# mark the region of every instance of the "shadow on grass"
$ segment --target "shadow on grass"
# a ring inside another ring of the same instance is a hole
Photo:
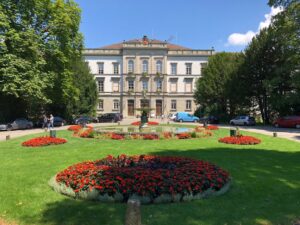
[[[254,149],[244,149],[208,148],[204,150],[196,149],[182,151],[178,150],[164,150],[153,152],[156,155],[167,155],[191,157],[212,162],[229,171],[233,179],[233,184],[229,192],[222,196],[203,200],[184,203],[152,205],[148,205],[142,206],[142,219],[144,225],[193,225],[212,224],[216,225],[223,224],[289,224],[300,216],[300,181],[299,177],[300,165],[300,152],[283,152]],[[66,199],[62,201],[49,204],[43,214],[41,224],[68,225],[81,225],[85,224],[92,225],[101,224],[116,225],[124,223],[125,210],[126,204],[103,204],[92,202],[77,201],[70,199]]]

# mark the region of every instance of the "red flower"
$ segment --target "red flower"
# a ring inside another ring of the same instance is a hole
[[[135,193],[139,195],[148,196],[153,199],[162,194],[188,194],[195,195],[203,192],[211,188],[216,191],[220,190],[230,179],[228,172],[210,163],[189,158],[161,156],[151,156],[147,155],[133,156],[121,155],[117,157],[109,156],[103,159],[91,162],[89,161],[73,165],[56,175],[56,181],[67,185],[74,190],[74,192],[96,189],[102,194],[112,195],[118,192],[123,195],[125,203],[128,200],[129,196]]]
[[[154,121],[150,121],[146,123],[150,126],[154,126],[159,125],[159,123]],[[140,126],[141,124],[141,122],[139,121],[134,121],[136,122],[132,122],[131,125],[136,126]]]
[[[116,140],[124,140],[124,136],[122,135],[117,134],[113,133],[112,132],[111,139]]]
[[[189,133],[180,133],[175,135],[178,137],[176,138],[181,139],[187,139],[191,138],[191,134]]]
[[[67,142],[67,140],[62,138],[46,137],[39,137],[28,140],[22,143],[22,146],[31,147],[37,147],[50,145],[54,145],[63,144]]]
[[[250,136],[245,136],[239,135],[241,136],[233,136],[221,138],[220,137],[219,142],[220,142],[228,144],[232,144],[247,145],[252,145],[261,143],[261,140],[257,138]]]
[[[154,134],[145,134],[144,136],[143,134],[143,139],[146,140],[157,140],[158,138],[158,136]]]

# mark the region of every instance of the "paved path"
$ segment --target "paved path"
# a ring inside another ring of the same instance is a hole
[[[252,132],[273,136],[273,133],[276,132],[278,137],[285,138],[295,141],[300,142],[300,129],[292,128],[277,128],[270,126],[239,126],[239,129],[242,130]],[[228,129],[233,128],[237,127],[236,126],[220,125],[219,127]]]
[[[269,126],[253,126],[249,127],[245,126],[239,126],[240,130],[243,130],[267,135],[272,136],[274,132],[277,132],[277,136],[282,138],[286,138],[295,141],[300,142],[300,129],[278,128],[273,127]],[[25,130],[5,131],[1,131],[0,134],[0,141],[1,141],[5,140],[7,135],[10,135],[11,140],[13,138],[24,136],[24,135],[35,134],[39,133],[44,132],[44,130],[40,128],[36,128],[36,129]],[[123,125],[127,125],[134,121],[140,120],[135,118],[130,118],[132,119],[125,119],[119,124]],[[90,124],[95,127],[100,126],[105,126],[116,125],[116,123],[98,123],[94,124]],[[156,121],[162,123],[167,123],[167,119],[162,120],[160,119],[149,119],[152,121]],[[60,127],[56,127],[55,130],[65,130],[70,126],[68,125],[66,126]],[[234,126],[222,125],[218,125],[222,128],[230,129]],[[182,123],[191,125],[194,123]],[[173,124],[175,122],[169,122]],[[175,123],[178,124],[183,124],[181,123]]]

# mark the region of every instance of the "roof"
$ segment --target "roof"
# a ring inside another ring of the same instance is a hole
[[[178,45],[177,45],[170,43],[166,42],[168,41],[164,41],[153,39],[148,39],[145,35],[143,38],[139,39],[134,39],[110,45],[101,47],[97,49],[114,49],[119,50],[123,49],[123,44],[132,44],[137,43],[141,44],[145,42],[145,40],[147,44],[167,44],[167,48],[170,50],[192,50],[189,48]]]

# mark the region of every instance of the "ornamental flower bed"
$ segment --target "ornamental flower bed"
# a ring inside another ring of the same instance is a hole
[[[29,147],[38,147],[52,145],[57,145],[66,143],[67,141],[66,139],[60,138],[51,137],[45,136],[47,137],[41,137],[33,138],[29,140],[22,143],[22,146]]]
[[[156,140],[160,138],[156,135],[154,134],[145,134],[144,136],[143,134],[143,139],[146,140]]]
[[[181,139],[190,139],[191,138],[191,134],[189,133],[180,133],[175,135],[178,137],[176,138]]]
[[[117,134],[113,133],[112,132],[111,139],[116,140],[124,140],[124,136],[122,135]]]
[[[79,125],[72,125],[68,127],[68,130],[71,131],[76,132],[80,132],[78,131],[82,129],[83,128]]]
[[[83,162],[71,166],[57,174],[49,183],[56,191],[77,198],[107,202],[126,202],[131,198],[139,198],[142,204],[153,203],[188,201],[194,199],[200,199],[212,195],[222,194],[227,191],[230,185],[230,177],[228,172],[217,166],[207,162],[189,158],[161,156],[147,156],[143,155],[137,156],[130,156],[122,155],[117,157],[109,156],[100,160]]]
[[[253,145],[261,143],[261,140],[257,138],[250,136],[244,136],[240,135],[238,136],[232,136],[221,138],[217,141],[224,143],[229,144],[248,145]]]
[[[83,129],[78,132],[79,136],[79,137],[84,138],[92,138],[94,137],[94,133],[93,128],[86,128],[88,129]]]
[[[150,121],[146,123],[150,126],[154,126],[159,125],[159,123],[154,121]],[[140,126],[141,124],[141,122],[139,121],[134,121],[136,122],[132,122],[131,125],[136,126]]]
[[[196,133],[197,132],[200,132],[206,129],[207,130],[217,130],[220,128],[217,126],[213,125],[209,125],[205,127],[203,126],[199,126],[195,128]]]

